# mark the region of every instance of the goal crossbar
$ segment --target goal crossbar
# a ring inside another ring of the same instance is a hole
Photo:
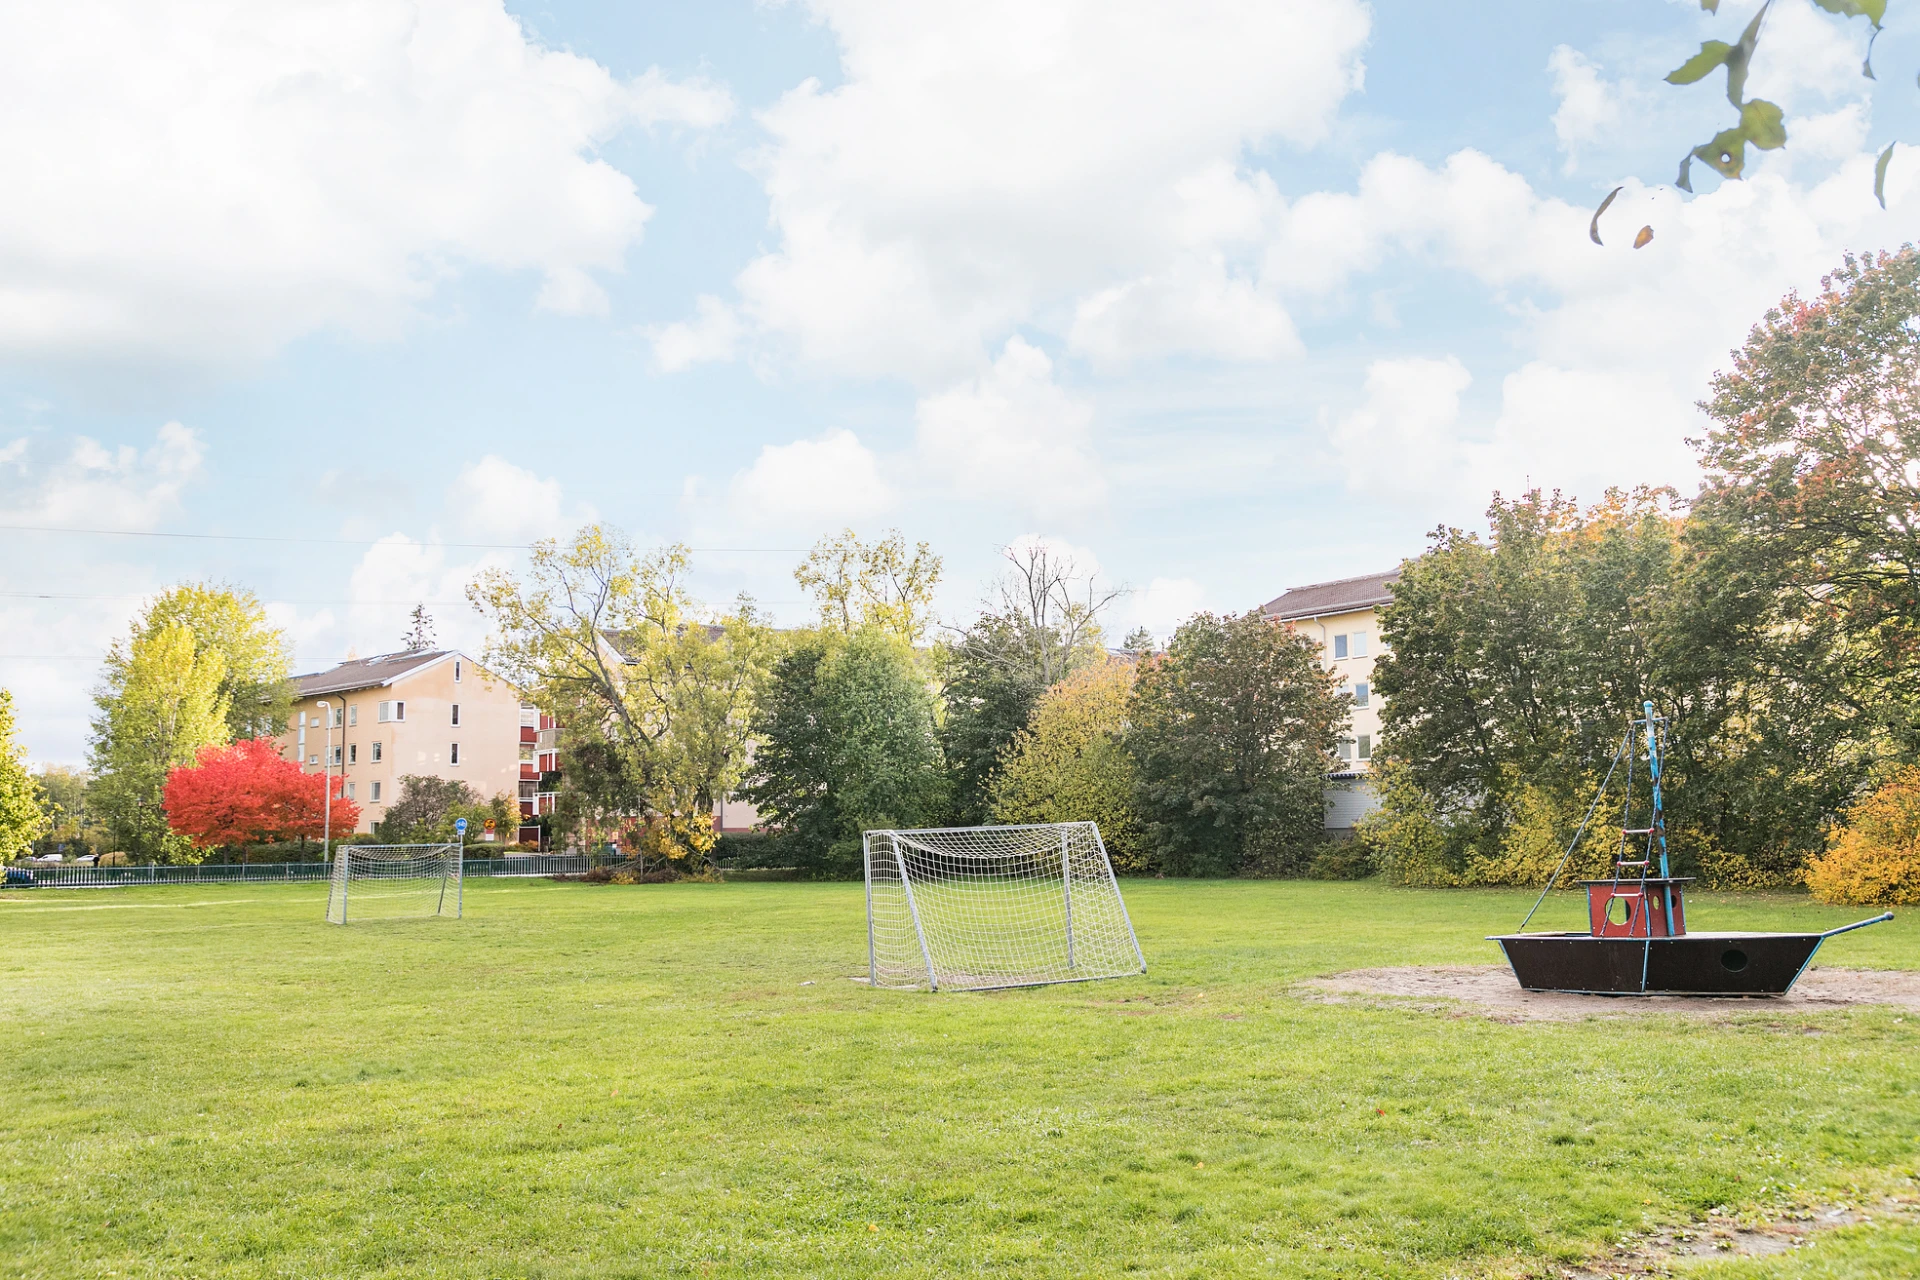
[[[329,922],[344,925],[349,919],[402,918],[429,916],[463,916],[463,847],[458,843],[394,845],[339,845],[334,854],[326,917]]]
[[[868,831],[863,835],[869,952],[869,981],[878,988],[980,990],[1095,980],[1143,973],[1147,967],[1096,824],[1074,823]]]

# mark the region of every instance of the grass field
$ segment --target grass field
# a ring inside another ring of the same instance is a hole
[[[9,893],[0,904],[0,1271],[6,1277],[466,1277],[850,1275],[1426,1276],[1536,1274],[1650,1222],[1907,1187],[1920,1160],[1920,1019],[1882,1008],[1783,1018],[1765,1005],[1724,1025],[1659,1014],[1623,1020],[1528,1025],[1295,998],[1290,986],[1307,976],[1387,963],[1487,963],[1499,957],[1480,936],[1517,923],[1524,896],[1322,884],[1125,882],[1151,973],[1140,979],[979,995],[880,993],[846,980],[865,969],[859,885],[728,884],[634,887],[483,881],[467,885],[467,919],[326,926],[323,885]],[[1920,1228],[1878,1222],[1831,1232],[1790,1256],[1702,1266],[1699,1275],[1793,1277],[1920,1275]],[[1863,915],[1792,900],[1699,897],[1689,914],[1699,928],[1826,926]],[[1828,943],[1827,963],[1920,969],[1920,913]]]

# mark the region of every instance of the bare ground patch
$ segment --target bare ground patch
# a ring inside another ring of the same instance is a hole
[[[1685,1225],[1637,1233],[1623,1239],[1606,1254],[1572,1266],[1556,1266],[1532,1274],[1556,1280],[1615,1280],[1668,1275],[1692,1261],[1779,1255],[1812,1243],[1817,1232],[1878,1221],[1911,1222],[1920,1214],[1920,1196],[1887,1196],[1867,1203],[1826,1205],[1808,1208],[1778,1208],[1763,1215],[1735,1218],[1723,1209],[1716,1209],[1705,1218]]]
[[[1475,1012],[1502,1022],[1571,1021],[1666,1012],[1716,1020],[1733,1016],[1770,1013],[1785,1017],[1864,1005],[1896,1006],[1920,1012],[1920,972],[1817,968],[1805,973],[1786,997],[1598,996],[1523,991],[1506,965],[1383,968],[1354,971],[1313,979],[1301,985],[1303,993],[1334,1004],[1363,999],[1398,1007],[1456,1014]]]

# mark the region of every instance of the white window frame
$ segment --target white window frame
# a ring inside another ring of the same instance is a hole
[[[307,762],[309,766],[317,767],[320,762],[318,753],[310,753]]]
[[[347,711],[347,723],[348,727],[352,727],[357,726],[357,704],[348,704]]]
[[[1370,707],[1370,684],[1366,681],[1360,681],[1355,683],[1353,688],[1354,706],[1360,709],[1364,709]]]
[[[377,721],[381,723],[400,723],[405,721],[405,712],[406,704],[404,700],[389,700],[378,703]]]
[[[450,742],[449,767],[457,767],[460,763],[460,748],[458,742]]]
[[[371,743],[371,762],[377,763],[382,761],[383,757],[382,742],[377,740]]]
[[[355,799],[355,784],[352,780],[344,783],[344,794],[346,799],[351,800]]]
[[[378,780],[370,782],[370,803],[381,803],[382,782]]]
[[[460,704],[453,702],[450,706],[451,715],[450,724],[455,727],[460,726]]]
[[[462,682],[462,661],[456,657],[453,667],[453,679],[456,684]]]
[[[1339,633],[1332,636],[1332,655],[1335,660],[1345,660],[1349,655],[1349,638],[1347,633]]]
[[[1372,752],[1371,734],[1359,734],[1357,738],[1357,758],[1361,760],[1370,760]]]
[[[347,764],[352,765],[357,764],[357,753],[358,743],[354,744],[348,744],[347,751]]]
[[[1350,655],[1355,658],[1368,657],[1367,638],[1366,632],[1354,632],[1350,638]]]

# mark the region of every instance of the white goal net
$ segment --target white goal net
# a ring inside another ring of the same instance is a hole
[[[1077,823],[867,832],[864,837],[871,983],[877,987],[905,989],[986,989],[1118,977],[1145,972],[1146,964],[1095,823]]]
[[[459,844],[424,845],[341,845],[336,848],[326,916],[331,923],[428,916],[459,917],[462,913],[462,850]]]

